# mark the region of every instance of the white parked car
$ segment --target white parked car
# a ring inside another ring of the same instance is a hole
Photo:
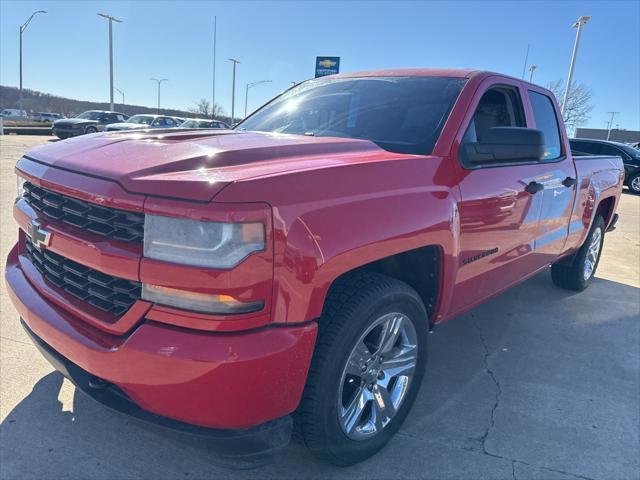
[[[0,112],[0,116],[2,116],[4,120],[27,120],[28,116],[25,110],[13,109],[5,109]]]
[[[173,128],[178,126],[179,124],[173,117],[158,115],[142,114],[140,115],[135,115],[131,117],[125,122],[111,124],[106,127],[106,131],[117,131],[138,129],[159,128]]]

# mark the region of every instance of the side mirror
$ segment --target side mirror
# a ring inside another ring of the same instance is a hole
[[[464,152],[467,162],[475,164],[505,163],[523,161],[537,161],[543,158],[545,147],[545,141],[543,132],[539,130],[520,127],[491,127],[480,142],[463,144]]]

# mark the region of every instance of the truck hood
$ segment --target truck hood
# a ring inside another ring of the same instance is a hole
[[[209,201],[230,183],[251,178],[355,162],[390,154],[370,141],[343,138],[302,136],[227,130],[208,130],[202,131],[166,129],[165,130],[112,132],[74,138],[41,146],[30,151],[25,157],[47,165],[114,181],[130,192],[205,202]]]

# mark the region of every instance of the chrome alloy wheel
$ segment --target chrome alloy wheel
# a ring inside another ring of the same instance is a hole
[[[637,177],[633,178],[630,184],[631,189],[635,192],[640,192],[640,176],[635,176]]]
[[[585,281],[590,279],[593,274],[597,264],[601,247],[602,239],[602,231],[600,227],[599,227],[594,230],[592,238],[585,258],[583,275]]]
[[[417,335],[414,325],[406,315],[399,313],[388,313],[376,320],[357,341],[349,356],[341,378],[338,400],[338,419],[344,433],[352,440],[366,440],[378,433],[388,424],[395,415],[406,396],[415,371],[418,351]]]

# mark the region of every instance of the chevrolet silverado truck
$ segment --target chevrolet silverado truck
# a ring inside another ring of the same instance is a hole
[[[282,449],[294,432],[317,457],[337,465],[351,465],[379,451],[399,429],[415,401],[425,373],[428,331],[549,267],[555,285],[580,292],[594,279],[606,231],[613,230],[625,172],[620,157],[584,156],[574,160],[556,101],[547,89],[504,75],[480,71],[419,69],[353,73],[308,80],[281,94],[231,130],[165,130],[101,133],[36,147],[16,162],[19,194],[13,210],[20,238],[8,257],[5,279],[24,328],[47,359],[82,391],[107,406],[148,422],[205,438],[226,454],[258,455]]]

